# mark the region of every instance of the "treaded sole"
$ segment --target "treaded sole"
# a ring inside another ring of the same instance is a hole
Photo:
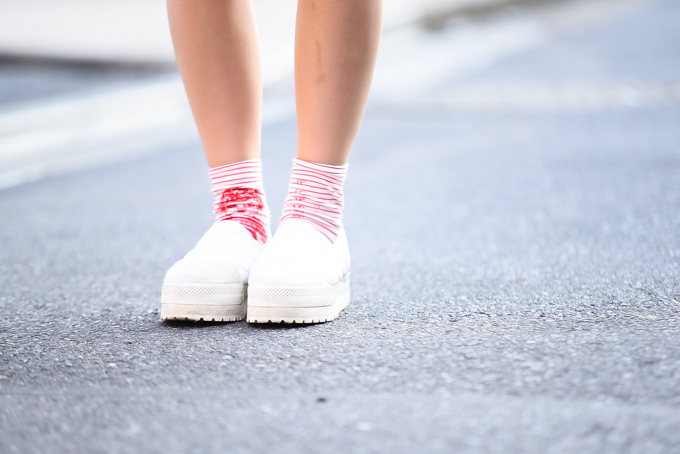
[[[341,311],[348,306],[350,301],[349,275],[339,283],[323,292],[320,292],[318,287],[251,287],[248,293],[247,323],[284,323],[288,324],[299,323],[323,323],[336,319]]]
[[[223,322],[227,322],[243,320],[246,315],[246,304],[235,306],[205,306],[193,304],[188,305],[176,304],[162,304],[161,311],[161,320],[168,320],[190,321]]]
[[[241,320],[245,318],[247,310],[247,306],[245,298],[245,286],[240,284],[180,284],[168,283],[163,285],[161,297],[161,320],[221,322],[228,322]]]

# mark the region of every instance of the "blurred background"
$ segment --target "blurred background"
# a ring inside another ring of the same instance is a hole
[[[0,188],[160,150],[168,144],[196,142],[196,134],[175,64],[163,0],[0,0]],[[570,39],[597,29],[613,19],[633,14],[654,4],[678,4],[651,0],[386,0],[383,41],[369,108],[398,110],[575,111],[676,102],[680,99],[673,36],[668,37],[668,66],[645,72],[645,62],[626,56],[640,43],[631,37],[614,33],[599,39],[607,54],[568,44]],[[292,0],[254,0],[261,40],[265,90],[264,123],[269,123],[293,116],[293,45],[296,1]],[[518,59],[554,40],[560,41],[538,65],[506,67],[501,71],[488,71],[502,63]],[[666,21],[679,19],[666,13]]]
[[[174,60],[163,0],[0,0],[0,453],[53,452],[252,452],[527,453],[678,452],[680,429],[680,0],[385,0],[385,28],[372,91],[346,184],[344,223],[352,249],[352,305],[332,324],[269,329],[258,325],[159,323],[159,297],[165,271],[194,245],[214,219],[206,165]],[[254,0],[261,38],[264,79],[263,174],[274,228],[284,200],[294,148],[293,45],[296,3],[292,0]]]

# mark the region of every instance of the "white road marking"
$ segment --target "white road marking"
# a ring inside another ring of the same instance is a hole
[[[558,84],[541,81],[512,84],[481,85],[469,84],[432,95],[416,97],[375,100],[371,107],[379,109],[412,111],[417,110],[447,112],[463,111],[470,112],[556,113],[561,112],[589,112],[620,108],[645,108],[680,104],[680,83],[650,83],[634,84],[613,82],[609,83],[585,83],[581,81],[570,81]]]
[[[441,83],[459,80],[502,59],[540,45],[550,38],[553,28],[562,32],[591,27],[615,15],[645,3],[641,0],[593,0],[565,4],[548,11],[447,29],[431,34],[413,25],[391,28],[384,38],[370,102],[374,106],[393,109],[436,108],[451,110],[535,111],[586,110],[657,105],[680,100],[680,84],[655,84],[635,85],[568,82],[559,85],[537,82],[520,85],[458,85],[444,91]],[[49,102],[41,105],[28,105],[8,111],[0,111],[0,189],[41,178],[131,158],[180,144],[198,146],[198,139],[181,81],[176,76],[141,84]],[[263,56],[274,65],[265,71],[265,80],[270,88],[283,84],[284,93],[291,92],[292,53],[292,37],[287,41],[281,41],[280,60],[267,57],[277,53],[275,46],[264,45]],[[292,94],[279,97],[266,95],[262,121],[266,124],[294,116]],[[293,20],[291,4],[280,4],[287,24]],[[276,0],[264,0],[255,5],[264,5]]]
[[[140,156],[180,144],[198,144],[197,134],[181,80],[176,76],[142,84],[137,84],[103,92],[97,92],[31,106],[0,112],[0,188],[13,186],[42,178]],[[294,103],[291,97],[269,98],[263,107],[263,121],[264,125],[293,116]]]
[[[521,52],[541,44],[545,38],[542,28],[533,21],[521,20],[481,26],[466,26],[447,29],[439,32],[427,33],[413,27],[397,30],[384,38],[380,56],[377,64],[372,93],[373,99],[397,99],[418,97],[436,88],[441,83],[487,67],[504,57]]]

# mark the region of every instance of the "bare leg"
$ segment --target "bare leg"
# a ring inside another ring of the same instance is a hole
[[[177,60],[209,166],[214,167],[246,160],[259,158],[262,85],[258,41],[252,7],[249,0],[167,0],[168,11],[172,36]]]
[[[302,160],[333,165],[343,165],[347,162],[361,123],[371,83],[381,32],[382,0],[299,0],[296,26],[295,77],[298,131],[297,157]]]

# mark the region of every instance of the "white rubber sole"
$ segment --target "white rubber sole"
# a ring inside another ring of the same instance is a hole
[[[246,317],[247,307],[245,296],[246,285],[238,284],[211,284],[189,283],[164,283],[162,288],[161,301],[161,319],[165,320],[225,322],[242,320]]]
[[[249,286],[248,293],[247,323],[321,323],[333,320],[338,317],[339,313],[350,304],[350,294],[349,275],[334,286],[315,286],[293,287],[265,286]]]

